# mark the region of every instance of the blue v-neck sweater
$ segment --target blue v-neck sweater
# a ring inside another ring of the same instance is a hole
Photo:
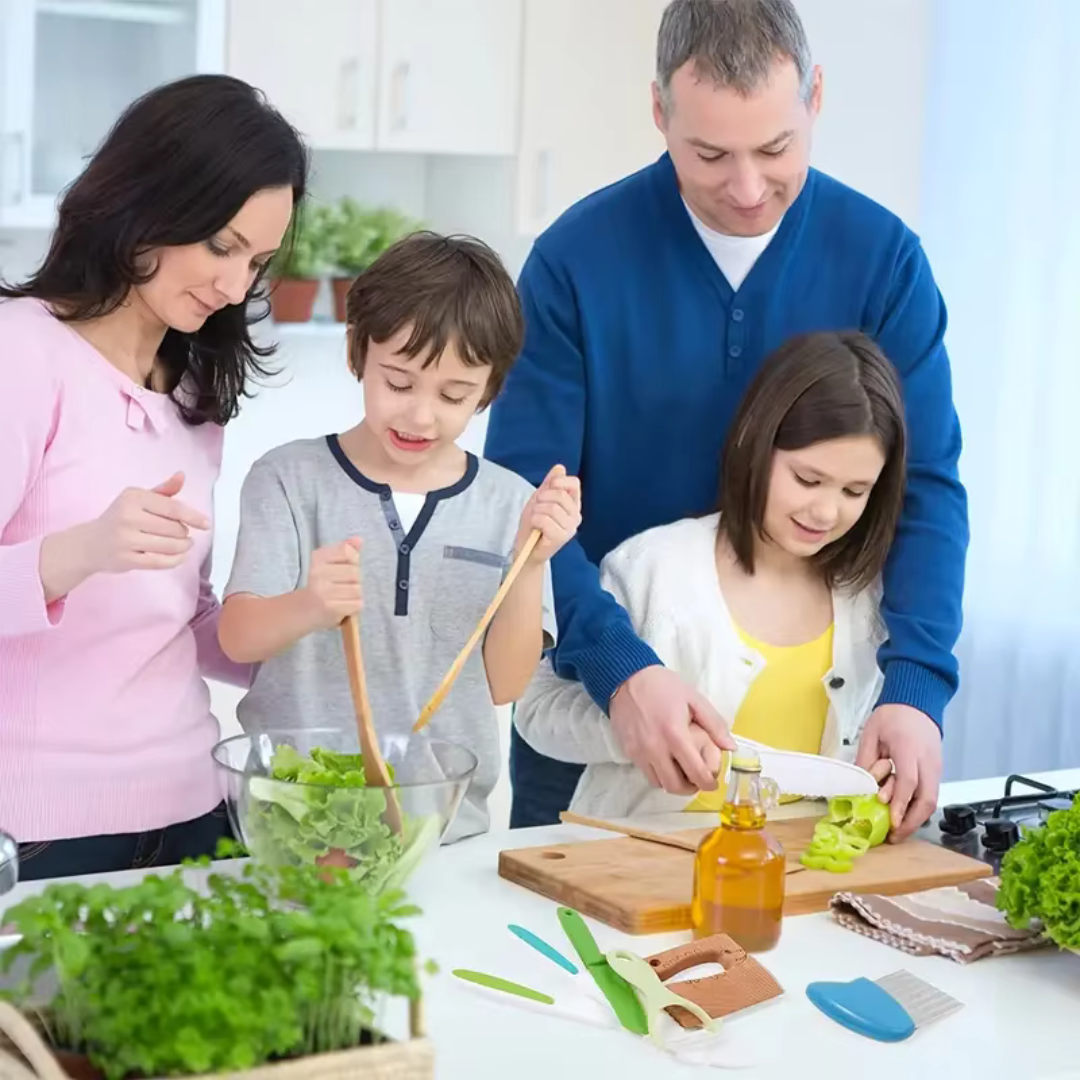
[[[883,613],[889,635],[879,657],[886,678],[881,701],[911,704],[939,722],[959,680],[952,651],[961,626],[961,602],[968,532],[966,498],[956,470],[962,439],[952,399],[949,362],[943,345],[946,311],[918,239],[895,215],[824,174],[811,170],[804,188],[739,289],[734,292],[701,241],[683,204],[672,164],[666,153],[656,163],[574,205],[536,241],[518,282],[526,320],[526,344],[491,412],[485,455],[538,484],[555,462],[582,477],[583,521],[577,539],[556,556],[553,566],[559,641],[552,660],[562,676],[579,679],[603,709],[621,682],[658,658],[634,633],[624,609],[600,587],[597,567],[603,556],[634,533],[715,508],[724,434],[748,382],[767,354],[795,333],[859,328],[873,336],[901,374],[909,428],[909,488],[897,537],[884,577]],[[532,753],[530,769],[558,771],[557,764]],[[520,761],[512,767],[516,788],[531,784]]]

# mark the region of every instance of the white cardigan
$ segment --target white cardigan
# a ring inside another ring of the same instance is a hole
[[[729,724],[733,721],[749,687],[766,663],[760,653],[744,643],[731,619],[720,588],[714,559],[719,514],[685,520],[637,534],[612,551],[600,564],[601,583],[627,611],[636,633],[655,650],[662,662],[708,698]],[[609,718],[592,700],[580,682],[560,678],[545,659],[515,709],[514,722],[523,738],[537,751],[555,759],[586,765],[570,807],[576,813],[613,818],[683,809],[689,800],[652,787],[642,772],[631,764],[619,745]],[[884,683],[875,655],[886,635],[879,611],[880,584],[857,593],[834,591],[833,664],[823,679],[829,703],[820,753],[849,761],[855,756],[860,733]]]

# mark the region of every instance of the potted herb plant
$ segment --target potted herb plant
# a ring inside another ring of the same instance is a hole
[[[307,322],[311,319],[321,278],[329,268],[332,227],[332,211],[328,207],[303,203],[295,212],[291,229],[282,247],[271,262],[269,269],[271,311],[275,321],[279,323]]]
[[[21,939],[0,955],[0,966],[7,971],[20,956],[35,976],[47,970],[56,988],[39,1012],[33,1006],[35,989],[29,976],[6,996],[18,1010],[0,1001],[0,1076],[20,1054],[42,1075],[41,1060],[57,1061],[68,1077],[104,1080],[251,1074],[262,1080],[316,1080],[349,1072],[375,1080],[427,1080],[434,1075],[432,1050],[420,1031],[420,994],[413,937],[397,923],[418,912],[398,894],[377,895],[348,885],[344,872],[314,867],[269,868],[249,861],[225,872],[210,872],[200,886],[189,872],[205,860],[164,876],[151,875],[128,887],[57,882],[4,913]],[[393,998],[409,1000],[411,1039],[395,1043],[380,1036],[379,1003]]]
[[[369,266],[389,247],[399,239],[423,227],[422,223],[389,206],[369,208],[346,196],[337,205],[332,228],[332,282],[335,316],[338,321],[346,320],[345,302],[348,290],[355,277]]]

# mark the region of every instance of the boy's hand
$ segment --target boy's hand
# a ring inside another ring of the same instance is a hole
[[[524,509],[514,551],[519,551],[533,530],[538,528],[542,534],[529,559],[530,564],[541,565],[548,560],[575,535],[582,519],[580,482],[578,478],[567,476],[564,466],[556,465],[551,470],[541,485],[534,493]]]
[[[330,629],[338,627],[347,617],[358,614],[362,606],[360,566],[361,539],[354,537],[342,543],[317,549],[313,552],[308,581],[303,591],[309,600],[313,620],[316,629]]]

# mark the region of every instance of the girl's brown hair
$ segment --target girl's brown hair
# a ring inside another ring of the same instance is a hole
[[[871,338],[860,332],[816,332],[792,338],[767,358],[743,397],[728,433],[721,467],[720,526],[742,568],[752,574],[755,541],[762,536],[774,450],[795,451],[831,439],[867,435],[878,441],[886,461],[860,518],[848,532],[812,557],[831,587],[865,588],[879,576],[887,559],[901,511],[906,481],[906,432],[901,389],[896,371]]]

